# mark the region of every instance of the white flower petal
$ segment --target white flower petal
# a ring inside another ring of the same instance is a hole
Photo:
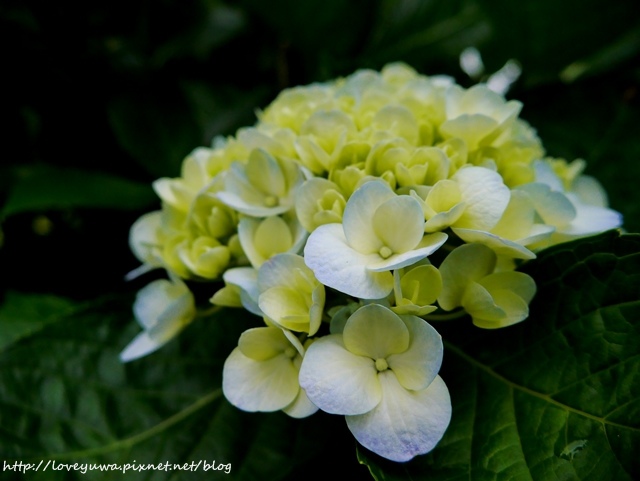
[[[223,279],[226,284],[231,284],[240,288],[240,297],[243,307],[255,315],[262,316],[263,314],[258,305],[259,292],[258,287],[258,271],[251,267],[240,267],[227,270],[223,275]]]
[[[529,194],[536,210],[546,225],[547,224],[552,225],[559,228],[563,228],[570,224],[575,218],[577,213],[575,207],[563,192],[551,190],[549,186],[543,183],[534,182],[516,187],[516,189],[523,190]]]
[[[305,263],[314,273],[319,282],[346,294],[364,299],[379,299],[389,294],[393,288],[393,278],[390,272],[372,272],[366,266],[382,260],[377,253],[366,255],[360,253],[348,245],[341,224],[327,224],[319,227],[311,234],[305,247],[304,255]]]
[[[493,250],[497,255],[502,255],[516,259],[533,259],[537,256],[528,249],[516,242],[502,238],[497,235],[487,232],[472,229],[452,228],[455,234],[468,243],[479,243],[485,245]],[[549,228],[549,233],[553,232],[553,228]]]
[[[162,266],[161,258],[154,251],[160,247],[160,243],[158,237],[158,232],[161,226],[162,216],[162,211],[156,211],[145,214],[135,221],[130,230],[129,239],[129,245],[136,258],[142,262],[156,267]]]
[[[441,439],[449,424],[451,417],[451,402],[447,387],[438,375],[426,390],[408,391],[401,386],[393,373],[385,370],[380,376],[383,394],[381,402],[371,411],[361,415],[351,415],[346,417],[348,427],[354,436],[363,446],[381,456],[396,462],[405,462],[416,456],[431,451]]]
[[[304,293],[285,286],[277,286],[268,289],[260,294],[259,301],[259,306],[263,313],[279,326],[296,331],[304,330],[308,332],[310,325],[309,310]]]
[[[267,217],[284,213],[291,209],[291,205],[287,203],[282,203],[279,205],[272,207],[268,207],[261,205],[257,201],[254,203],[247,201],[245,196],[241,196],[234,193],[234,192],[223,191],[216,194],[221,201],[228,206],[244,214],[254,217]],[[260,198],[260,202],[262,202],[262,198]]]
[[[184,325],[192,320],[196,313],[194,296],[183,282],[177,279],[173,281],[161,279],[152,282],[139,291],[133,306],[134,315],[141,326],[147,330],[169,323]]]
[[[143,331],[134,338],[125,348],[120,354],[119,358],[121,362],[128,362],[147,355],[153,352],[164,345],[166,342],[160,342],[156,339],[151,339],[147,331]]]
[[[442,135],[446,138],[460,138],[466,141],[470,149],[475,149],[481,141],[499,127],[499,123],[495,120],[482,114],[463,114],[455,118],[445,121],[439,128]]]
[[[421,390],[430,385],[437,375],[441,367],[443,356],[443,346],[441,337],[435,329],[425,321],[415,316],[406,315],[401,317],[409,329],[410,337],[410,344],[408,349],[401,353],[392,355],[387,358],[388,366],[395,374],[400,384],[405,388],[411,390]]]
[[[309,346],[302,363],[299,376],[300,386],[306,391],[307,395],[314,404],[324,411],[333,414],[361,414],[371,410],[380,402],[381,396],[380,384],[373,360],[367,357],[358,356],[350,352],[345,348],[341,335],[332,334],[319,339]]]
[[[294,400],[291,404],[282,409],[286,414],[294,418],[304,418],[309,416],[317,412],[319,408],[314,404],[310,400],[303,389],[299,389],[298,394]]]
[[[261,266],[258,275],[258,283],[260,291],[263,292],[273,287],[288,287],[294,289],[298,288],[295,277],[291,274],[297,270],[308,271],[309,268],[306,265],[304,259],[299,255],[284,253],[275,256]]]
[[[274,157],[271,156],[266,150],[258,148],[251,151],[246,168],[246,176],[250,183],[261,192],[265,194],[271,194],[280,197],[286,195],[286,184],[282,169]]]
[[[535,175],[535,181],[546,185],[551,188],[552,191],[564,192],[564,187],[562,181],[554,171],[552,166],[549,162],[542,160],[537,160],[533,164]]]
[[[491,230],[498,222],[502,216],[510,200],[510,190],[504,183],[500,174],[484,167],[471,166],[459,169],[452,179],[458,182],[462,197],[467,206],[464,213],[455,223],[455,227],[466,228],[487,231]]]
[[[598,180],[590,176],[584,175],[580,175],[573,183],[571,191],[578,197],[581,203],[605,208],[608,207],[608,200],[606,192]]]
[[[387,184],[381,181],[373,181],[366,183],[354,192],[347,203],[344,211],[343,220],[344,235],[347,240],[349,245],[354,249],[363,254],[368,254],[376,252],[382,247],[382,243],[376,234],[373,225],[373,219],[375,212],[384,202],[397,196]]]
[[[417,245],[421,240],[424,234],[424,215],[420,203],[412,197],[405,195],[392,198],[388,200],[378,207],[373,216],[373,228],[378,238],[393,252],[399,254],[415,249]]]
[[[582,204],[570,193],[569,198],[573,203],[576,208],[576,216],[569,226],[559,230],[559,233],[574,236],[583,236],[596,234],[608,230],[620,227],[623,220],[622,215],[618,212],[608,208]]]
[[[384,260],[379,258],[378,262],[371,262],[367,267],[368,270],[374,272],[383,272],[401,268],[412,265],[417,262],[433,253],[445,243],[448,237],[445,233],[438,232],[429,235],[425,235],[422,240],[415,249],[402,254],[394,255]]]
[[[293,402],[299,391],[299,386],[297,380],[297,372],[292,359],[284,355],[279,355],[264,361],[257,361],[245,356],[240,349],[235,348],[225,362],[223,369],[223,392],[229,402],[240,409],[251,412],[259,411],[264,412],[276,411],[284,408]]]

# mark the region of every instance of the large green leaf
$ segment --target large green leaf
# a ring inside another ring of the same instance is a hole
[[[429,479],[434,481],[449,480],[632,480],[640,477],[640,464],[636,455],[640,450],[640,236],[610,232],[597,237],[558,246],[545,252],[522,269],[537,279],[538,288],[529,319],[519,325],[496,331],[483,331],[470,326],[438,325],[446,344],[446,354],[441,374],[449,386],[454,410],[451,425],[437,448],[431,453],[403,465],[388,462],[361,448],[357,454],[377,480]]]

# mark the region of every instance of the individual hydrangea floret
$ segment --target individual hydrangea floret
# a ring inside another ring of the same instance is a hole
[[[608,208],[606,194],[598,182],[592,177],[577,175],[567,183],[568,189],[560,177],[554,171],[551,163],[537,160],[534,165],[536,178],[534,182],[520,186],[517,188],[529,194],[537,213],[545,224],[553,226],[555,230],[550,242],[545,244],[554,244],[596,234],[610,229],[619,228],[622,224],[622,217],[620,213]]]
[[[521,272],[509,271],[496,272],[497,256],[491,249],[481,244],[465,244],[452,251],[442,263],[440,269],[443,285],[442,293],[438,298],[438,304],[445,310],[452,310],[457,307],[463,307],[467,313],[471,315],[474,324],[479,327],[491,329],[505,327],[524,320],[529,314],[528,306],[536,291],[536,285],[531,277]]]
[[[260,327],[247,330],[240,337],[238,347],[234,349],[223,366],[223,391],[227,399],[234,405],[243,410],[253,412],[267,412],[283,410],[293,417],[306,417],[316,412],[318,408],[310,402],[298,382],[298,375],[304,350],[300,352],[301,347],[293,345],[282,329],[275,327]]]
[[[429,324],[415,316],[399,316],[379,304],[370,304],[359,309],[347,320],[342,334],[331,334],[320,339],[311,345],[307,351],[300,370],[300,383],[313,403],[326,412],[345,415],[348,427],[360,443],[374,452],[394,461],[407,461],[432,449],[443,436],[451,417],[451,403],[446,385],[437,374],[441,366],[443,349],[440,336]]]
[[[427,259],[417,263],[412,266],[400,269],[394,271],[394,296],[395,306],[390,307],[396,314],[409,314],[419,316],[424,316],[438,309],[434,304],[442,289],[442,281],[441,276],[437,268],[430,264]]]
[[[133,309],[136,320],[144,330],[133,339],[120,354],[121,362],[127,362],[152,353],[173,338],[195,318],[196,314],[195,299],[188,287],[178,279],[167,280],[161,279],[152,282],[138,292]]]
[[[295,254],[301,251],[306,240],[307,233],[295,216],[285,214],[281,216],[272,216],[264,218],[244,217],[238,222],[238,235],[243,251],[253,267],[257,269],[265,262],[276,254],[290,252]]]
[[[294,254],[278,254],[268,261],[259,269],[257,278],[259,293],[258,303],[261,310],[269,321],[282,328],[298,332],[304,332],[310,335],[315,335],[321,324],[325,300],[325,288],[315,277],[312,270],[306,266],[302,257]]]
[[[396,194],[384,183],[376,181],[367,183],[354,193],[346,204],[342,224],[329,224],[318,227],[309,237],[304,251],[305,261],[314,272],[320,282],[345,294],[365,299],[378,299],[386,296],[393,290],[393,276],[389,271],[410,265],[428,256],[438,249],[447,239],[446,234],[439,233],[424,235],[424,217],[420,203],[410,196]]]
[[[232,208],[247,215],[257,217],[264,217],[281,214],[292,209],[296,188],[305,180],[301,166],[293,161],[285,158],[276,158],[263,149],[253,149],[246,163],[235,162],[231,165],[230,169],[222,174],[224,187],[217,195],[220,200]]]
[[[127,279],[132,279],[150,270],[163,266],[161,247],[162,243],[159,237],[161,231],[162,211],[153,211],[142,216],[131,226],[129,237],[129,245],[131,250],[137,259],[144,264],[127,275]]]

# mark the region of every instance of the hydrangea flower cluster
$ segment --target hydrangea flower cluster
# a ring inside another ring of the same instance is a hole
[[[153,184],[163,209],[143,216],[131,228],[130,247],[143,265],[133,275],[157,268],[166,269],[170,280],[155,281],[140,291],[133,310],[144,331],[121,353],[123,362],[145,355],[163,345],[196,317],[195,301],[187,282],[212,282],[211,304],[244,309],[256,315],[256,327],[244,332],[223,367],[223,392],[231,403],[244,411],[279,411],[300,419],[321,410],[344,416],[353,435],[363,446],[392,461],[405,461],[431,450],[443,436],[452,415],[448,388],[438,375],[444,354],[441,335],[427,322],[468,315],[476,326],[493,330],[525,320],[536,289],[535,281],[515,268],[547,246],[621,226],[621,215],[607,207],[606,195],[596,180],[582,174],[584,162],[547,158],[535,131],[518,116],[522,106],[479,84],[465,90],[446,77],[423,77],[404,64],[390,64],[379,72],[364,70],[336,81],[285,90],[260,114],[256,126],[239,130],[233,137],[215,139],[212,148],[197,148],[184,161],[180,178],[161,178]]]

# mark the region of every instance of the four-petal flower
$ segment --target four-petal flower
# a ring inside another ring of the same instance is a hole
[[[319,226],[309,237],[304,252],[305,261],[320,282],[346,294],[364,299],[379,299],[388,295],[393,289],[393,276],[389,271],[413,264],[436,251],[448,239],[445,233],[424,234],[425,219],[420,203],[411,196],[395,194],[386,183],[373,181],[364,184],[350,198],[345,207],[342,224],[334,223]]]
[[[426,321],[414,316],[399,316],[380,304],[369,304],[359,309],[349,317],[341,334],[331,334],[316,341],[308,348],[300,370],[300,384],[314,404],[326,412],[345,415],[348,427],[361,444],[380,455],[395,461],[407,461],[434,448],[445,432],[451,417],[451,405],[447,387],[438,375],[442,360],[443,348],[440,335]]]

